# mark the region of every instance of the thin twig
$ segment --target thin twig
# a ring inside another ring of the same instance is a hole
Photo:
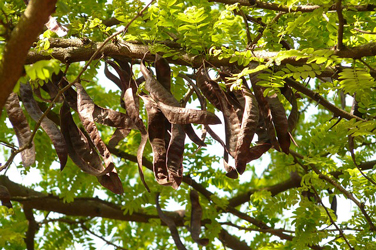
[[[272,228],[266,229],[252,228],[239,226],[230,222],[224,222],[219,224],[224,225],[226,225],[237,228],[237,229],[247,231],[265,232],[278,232],[291,233],[295,234],[295,231],[282,229],[276,229]]]
[[[354,249],[350,244],[346,237],[345,236],[342,230],[338,226],[335,222],[327,208],[323,203],[321,198],[314,187],[312,187],[312,189],[314,192],[316,196],[316,197],[326,212],[331,222],[336,228],[339,232],[341,236],[345,241],[346,243],[349,247],[352,250]]]
[[[68,89],[75,84],[80,82],[80,79],[82,75],[86,70],[91,63],[98,55],[107,43],[118,35],[122,33],[126,33],[129,27],[138,17],[142,15],[145,10],[155,1],[151,0],[123,29],[113,34],[106,39],[93,54],[88,61],[84,66],[77,76],[76,79],[61,89],[59,91],[56,95],[47,109],[40,118],[36,124],[28,142],[22,147],[16,150],[12,151],[11,155],[5,164],[5,165],[0,167],[0,172],[8,167],[13,161],[16,155],[26,149],[31,147],[33,139],[37,131],[40,126],[42,121],[52,109],[55,103],[64,92]]]
[[[82,229],[88,232],[98,238],[105,242],[106,242],[106,244],[110,245],[116,248],[117,249],[127,250],[127,249],[122,247],[115,244],[110,241],[106,240],[105,238],[100,235],[99,235],[92,231],[87,227],[86,226],[85,224],[81,222],[80,225]]]
[[[365,205],[363,202],[359,202],[352,194],[352,193],[348,191],[341,185],[335,180],[334,180],[328,176],[321,173],[321,172],[315,165],[311,164],[309,166],[311,167],[314,172],[318,175],[320,179],[324,180],[333,186],[342,193],[349,199],[355,203],[357,205],[364,216],[366,220],[370,226],[370,231],[376,231],[376,228],[371,218],[365,210]],[[303,159],[305,158],[301,155],[290,149],[290,153],[301,166],[305,166],[296,159],[298,158]]]
[[[280,17],[284,14],[283,12],[279,12],[270,22],[270,23],[265,26],[264,27],[259,33],[257,37],[253,40],[251,44],[248,44],[250,45],[248,46],[252,48],[255,44],[256,45],[259,40],[263,35],[264,32],[267,27],[272,25],[273,23],[277,22]]]
[[[251,37],[250,30],[248,22],[247,17],[244,12],[245,11],[241,10],[239,12],[243,18],[246,30],[247,40],[247,48],[251,48],[250,44],[252,43],[252,39]]]
[[[354,28],[354,30],[365,34],[369,34],[376,35],[376,32],[366,31],[356,28]]]

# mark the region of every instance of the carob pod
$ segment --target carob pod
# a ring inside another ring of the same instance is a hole
[[[95,147],[91,145],[86,137],[77,127],[73,120],[68,104],[65,101],[60,111],[61,123],[61,129],[67,144],[68,150],[69,155],[72,160],[80,169],[89,174],[96,176],[101,185],[113,192],[117,194],[121,194],[124,192],[121,181],[117,174],[115,169],[104,168],[100,157],[96,151]]]
[[[209,241],[208,239],[202,239],[200,238],[201,226],[202,212],[202,208],[199,202],[199,196],[197,191],[193,190],[190,191],[191,211],[191,221],[190,230],[192,239],[198,244],[202,246],[204,246],[208,245]]]
[[[145,80],[145,86],[146,90],[150,93],[151,97],[155,100],[157,100],[171,106],[180,107],[179,103],[170,92],[166,89],[155,79],[151,73],[146,67],[143,62],[142,60],[141,62],[141,66],[140,67],[141,71],[144,76]],[[192,127],[191,124],[187,124],[182,126],[185,132],[193,142],[200,146],[206,146],[206,144],[197,136]]]
[[[238,172],[242,174],[245,170],[247,162],[246,160],[253,137],[256,131],[259,119],[259,111],[257,102],[254,96],[250,91],[250,90],[245,87],[243,87],[242,91],[245,102],[244,111],[243,113],[241,126],[237,144],[236,149],[235,165]]]
[[[101,138],[98,130],[94,122],[93,113],[94,113],[95,105],[91,98],[86,92],[82,86],[82,84],[75,84],[77,91],[77,105],[79,117],[85,129],[89,135],[92,141],[99,152],[104,161],[106,169],[113,169],[114,165],[111,154],[104,143]]]
[[[16,135],[20,148],[26,145],[30,139],[32,133],[31,132],[29,125],[25,116],[19,104],[19,99],[17,93],[11,93],[7,100],[5,104],[5,108]],[[21,156],[22,162],[25,167],[30,167],[35,161],[35,147],[33,141],[31,147],[26,149],[21,152]]]
[[[41,126],[43,130],[44,130],[51,140],[57,153],[58,157],[60,161],[60,168],[62,171],[66,164],[67,160],[68,153],[66,144],[64,138],[62,134],[56,125],[46,117],[41,121]],[[37,103],[34,99],[31,87],[29,83],[24,84],[20,83],[20,90],[21,98],[26,110],[30,116],[33,120],[38,121],[42,117],[43,113],[40,109]]]
[[[277,94],[274,94],[271,96],[266,97],[267,100],[271,111],[272,116],[272,120],[277,134],[279,144],[281,148],[284,153],[289,154],[290,140],[289,130],[287,116],[286,118],[286,113],[282,103],[279,100]]]
[[[146,110],[148,117],[148,133],[149,141],[151,145],[153,153],[153,170],[155,178],[158,183],[162,185],[169,185],[173,184],[169,181],[167,166],[166,157],[166,151],[167,146],[165,142],[165,137],[167,132],[165,124],[166,119],[163,114],[158,108],[158,105],[153,101],[151,97],[145,95],[140,97],[144,100]]]
[[[272,120],[271,110],[270,110],[268,102],[264,96],[263,93],[263,88],[256,83],[259,81],[258,74],[260,73],[257,73],[250,75],[251,82],[253,90],[256,100],[257,100],[260,112],[260,117],[262,117],[263,126],[264,130],[258,130],[258,132],[265,131],[266,131],[268,138],[266,142],[270,142],[274,148],[278,151],[280,151],[280,147],[276,137],[275,134],[275,129]],[[262,133],[262,137],[266,136]]]
[[[138,129],[127,114],[122,113],[114,110],[101,107],[95,104],[94,107],[93,117],[95,122],[100,123],[104,125],[118,128],[131,129]],[[77,103],[77,92],[73,88],[69,88],[69,89],[65,91],[64,96],[70,107],[74,110],[78,112]],[[62,85],[64,86],[68,85],[67,79],[62,79]]]
[[[148,192],[150,192],[150,190],[148,186],[145,181],[143,172],[142,167],[142,158],[144,149],[147,142],[148,137],[147,133],[146,128],[142,120],[139,116],[139,113],[138,106],[134,97],[133,92],[131,87],[130,87],[126,89],[124,96],[124,101],[127,112],[133,122],[138,128],[141,134],[141,140],[137,153],[137,160],[140,178]]]
[[[180,185],[183,178],[183,164],[182,166],[183,160],[184,146],[185,134],[180,124],[171,124],[171,137],[169,145],[167,151],[167,167],[169,175],[169,179],[172,183],[172,188],[177,189]]]
[[[171,106],[157,101],[158,106],[170,123],[177,124],[188,124],[192,123],[199,124],[220,124],[221,122],[219,118],[213,113],[207,111],[201,110],[197,110],[179,107]]]

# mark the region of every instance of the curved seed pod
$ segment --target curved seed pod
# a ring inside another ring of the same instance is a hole
[[[158,106],[170,123],[177,124],[188,124],[192,123],[201,124],[220,124],[221,122],[219,118],[214,114],[210,112],[201,110],[197,110],[179,107],[176,107],[165,104],[162,102],[157,102]]]
[[[297,102],[296,98],[292,90],[287,85],[283,88],[282,87],[281,92],[290,103],[292,107],[288,119],[288,127],[290,132],[292,132],[295,128],[299,120],[299,114]]]
[[[190,229],[191,233],[191,236],[194,241],[200,245],[205,246],[209,243],[209,239],[200,239],[199,237],[201,230],[202,209],[200,204],[199,201],[199,196],[197,192],[198,191],[192,190],[190,192],[190,199],[192,208],[191,211],[191,225]]]
[[[149,139],[153,152],[153,171],[156,179],[159,184],[164,185],[172,185],[168,178],[168,173],[166,161],[166,150],[165,137],[166,131],[165,123],[166,119],[163,114],[158,108],[157,104],[148,96],[140,96],[144,101],[148,117],[148,133]]]
[[[269,143],[263,143],[265,144],[261,144],[251,147],[249,150],[246,161],[247,163],[253,160],[255,160],[259,158],[266,152],[270,149],[272,145]]]
[[[166,89],[155,79],[151,73],[146,67],[143,62],[142,60],[141,63],[140,68],[145,80],[145,87],[146,89],[150,94],[153,99],[164,103],[165,104],[176,107],[180,107],[180,104],[170,92]],[[192,127],[190,124],[188,124],[183,126],[185,132],[193,142],[200,146],[206,146],[206,144],[197,136]]]
[[[127,113],[131,118],[133,122],[138,128],[141,134],[141,142],[138,149],[137,154],[137,158],[139,173],[142,181],[146,189],[150,192],[149,188],[144,179],[144,176],[142,168],[142,158],[144,149],[147,142],[147,138],[148,138],[147,132],[142,120],[139,116],[139,114],[138,105],[135,104],[135,100],[133,96],[132,88],[128,88],[125,92],[124,97],[125,106],[127,111]]]
[[[269,105],[266,99],[263,94],[263,90],[261,86],[257,85],[258,80],[259,82],[258,74],[260,73],[256,73],[252,75],[250,75],[252,87],[257,101],[260,109],[260,117],[263,117],[263,121],[265,125],[264,128],[266,131],[268,136],[268,140],[273,146],[276,150],[280,151],[280,147],[275,135],[275,131],[274,126],[272,120],[271,109],[270,111]]]
[[[157,54],[156,53],[155,59],[155,63],[154,65],[156,70],[156,74],[158,82],[167,90],[170,91],[171,81],[171,72],[170,67],[166,59]]]
[[[74,163],[85,172],[92,175],[97,176],[105,175],[113,170],[110,168],[105,169],[102,165],[101,159],[97,153],[94,148],[92,148],[87,139],[77,127],[71,115],[69,106],[65,102],[60,110],[61,120],[61,127],[68,149],[69,155]]]
[[[164,214],[159,204],[159,193],[157,193],[156,198],[156,208],[159,216],[162,222],[164,222],[169,228],[172,237],[178,250],[186,250],[185,246],[183,244],[180,239],[178,231],[175,223],[173,219]]]
[[[95,122],[105,125],[118,128],[136,129],[137,131],[137,126],[135,126],[128,115],[114,110],[105,108],[95,105],[94,108],[93,117]],[[78,112],[77,103],[77,92],[73,88],[69,88],[64,94],[65,99],[68,103],[70,107],[74,110]],[[65,86],[69,83],[64,79],[62,80],[63,86]]]
[[[56,125],[46,117],[41,121],[41,126],[51,140],[54,146],[60,161],[60,168],[61,170],[65,167],[67,160],[68,153],[66,144],[64,138],[62,134]],[[33,97],[31,86],[27,83],[28,84],[20,84],[20,92],[22,100],[26,110],[33,120],[37,121],[41,118],[43,114]]]
[[[146,90],[150,93],[151,97],[155,100],[157,100],[166,104],[177,107],[180,107],[180,104],[175,98],[167,89],[163,87],[163,85],[156,80],[153,76],[151,72],[147,69],[142,60],[141,63],[140,68],[145,80],[145,86]]]
[[[245,171],[246,163],[245,159],[246,159],[255,131],[256,131],[259,119],[259,112],[258,105],[255,98],[251,92],[245,88],[243,88],[243,94],[245,101],[244,113],[243,114],[241,128],[238,138],[236,149],[237,154],[235,159],[235,163],[237,171],[241,174]]]
[[[167,166],[169,174],[169,179],[172,183],[172,188],[176,189],[180,186],[183,176],[183,166],[182,164],[183,160],[184,146],[185,134],[180,124],[172,124],[171,129],[171,137],[169,145],[167,151]]]
[[[216,92],[213,88],[213,85],[209,83],[212,81],[208,76],[206,71],[205,71],[203,67],[200,67],[197,72],[196,75],[196,82],[198,87],[202,92],[203,94],[211,104],[219,110],[222,108],[219,99],[215,93]]]
[[[80,84],[75,84],[77,91],[77,104],[79,116],[82,123],[85,129],[88,133],[92,141],[99,152],[103,158],[105,164],[106,170],[108,167],[109,171],[115,167],[113,163],[111,154],[104,143],[101,138],[98,130],[94,122],[93,116],[94,108],[95,110],[95,105],[91,98]]]
[[[115,148],[117,146],[120,141],[127,137],[131,130],[129,129],[117,128],[114,133],[110,139],[108,145],[110,146],[108,147]]]
[[[109,173],[108,174],[97,177],[98,180],[101,185],[116,194],[123,194],[124,192],[124,190],[120,179],[118,175],[115,171],[113,171]]]
[[[19,99],[17,93],[11,93],[7,100],[5,104],[6,111],[9,119],[12,125],[18,140],[19,146],[20,148],[27,144],[31,136],[31,131],[29,125],[25,116],[19,104]],[[21,156],[22,162],[25,167],[30,167],[35,161],[35,147],[32,141],[32,147],[28,148],[21,152]]]
[[[276,94],[273,95],[266,98],[269,104],[275,129],[278,137],[278,141],[283,152],[284,152],[289,155],[290,140],[290,136],[288,130],[288,122],[286,117],[285,110],[282,104],[279,100]]]
[[[11,196],[8,189],[5,186],[1,185],[0,186],[0,199],[2,203],[2,206],[6,206],[8,208],[13,208],[13,207],[10,200]]]
[[[69,155],[72,160],[80,169],[89,174],[96,176],[101,185],[113,192],[113,193],[120,194],[124,193],[123,187],[121,182],[114,168],[109,174],[102,165],[101,159],[95,150],[91,145],[87,139],[77,127],[74,122],[71,115],[69,107],[65,101],[60,111],[61,117],[61,128],[67,144]]]
[[[195,132],[191,124],[185,124],[181,125],[185,133],[189,138],[192,141],[199,146],[204,147],[206,147],[206,145],[204,141],[199,137],[198,136]]]
[[[225,169],[227,173],[226,172],[226,176],[232,179],[237,179],[238,177],[238,173],[235,168],[228,164],[227,160],[224,159],[229,157],[226,151],[224,154],[228,156],[227,157],[224,156],[223,162],[224,166]]]

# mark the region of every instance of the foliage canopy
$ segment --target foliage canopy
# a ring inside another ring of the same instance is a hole
[[[42,0],[0,2],[0,85],[2,89],[0,96],[0,147],[4,160],[1,167],[0,186],[1,212],[0,247],[7,249],[67,249],[78,244],[94,250],[96,242],[93,236],[118,249],[312,249],[376,249],[376,174],[375,170],[376,62],[376,7],[371,0],[250,1],[240,0],[159,0],[147,5],[142,1],[115,0],[111,1]],[[18,172],[29,184],[17,183],[11,173]],[[111,79],[112,90],[100,83],[105,78]],[[171,211],[171,204],[177,204],[184,209]]]

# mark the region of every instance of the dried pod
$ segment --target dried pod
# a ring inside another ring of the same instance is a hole
[[[111,172],[112,169],[108,168],[106,169],[102,166],[102,162],[94,147],[93,149],[87,139],[83,134],[77,127],[71,115],[70,108],[65,102],[60,110],[60,115],[61,119],[60,123],[61,129],[65,139],[68,149],[69,155],[75,164],[79,167],[85,172],[92,175],[96,176],[100,176],[105,174]]]
[[[110,148],[115,148],[118,144],[121,141],[125,138],[127,137],[131,130],[129,129],[117,128],[114,133],[110,139],[108,144]]]
[[[274,126],[272,120],[271,109],[270,111],[269,105],[266,99],[263,94],[263,90],[261,86],[257,85],[258,80],[259,82],[258,74],[260,73],[255,73],[257,74],[250,75],[252,87],[260,110],[260,117],[262,117],[262,121],[264,125],[263,128],[267,133],[267,135],[268,139],[266,141],[270,142],[276,150],[280,151],[279,143],[278,142],[275,135],[275,131]]]
[[[167,90],[170,91],[171,81],[171,70],[169,65],[166,59],[156,54],[155,59],[155,63],[154,65],[156,70],[156,74],[158,82]]]
[[[105,125],[118,128],[136,129],[137,131],[137,126],[135,126],[128,115],[111,109],[103,108],[95,104],[94,108],[93,117],[95,122]],[[77,92],[72,88],[70,88],[64,92],[65,99],[73,110],[78,111],[77,104]],[[62,84],[65,86],[69,83],[63,78]]]
[[[261,144],[251,147],[248,152],[246,161],[247,163],[253,160],[255,160],[259,158],[266,152],[270,149],[272,145],[269,143],[263,143],[265,144]]]
[[[200,67],[197,72],[196,75],[196,79],[197,85],[202,92],[203,94],[211,104],[219,110],[223,109],[222,108],[219,99],[215,93],[216,92],[214,89],[212,82],[207,73],[203,67]]]
[[[63,135],[54,123],[46,117],[41,121],[41,126],[51,140],[54,146],[60,161],[60,168],[61,170],[65,167],[67,160],[68,153],[66,144]],[[33,97],[31,86],[27,83],[28,84],[20,84],[20,90],[21,98],[26,110],[33,120],[37,121],[43,116],[43,112],[41,111]]]
[[[237,171],[241,174],[245,171],[246,163],[246,159],[254,134],[256,131],[259,120],[259,112],[258,105],[255,98],[249,89],[243,88],[243,94],[245,101],[244,114],[243,112],[242,122],[237,144],[236,149],[237,154],[235,158],[235,163]]]
[[[153,171],[156,179],[159,184],[164,185],[172,185],[168,178],[168,173],[166,159],[166,149],[165,138],[167,131],[165,124],[166,119],[163,114],[158,108],[158,105],[148,96],[141,96],[144,101],[148,117],[148,134],[153,153]]]
[[[91,144],[83,133],[79,130],[74,122],[70,112],[70,108],[65,101],[60,111],[61,117],[61,128],[68,147],[68,151],[69,155],[72,160],[80,169],[89,174],[96,176],[101,185],[113,192],[117,194],[122,194],[124,191],[120,180],[117,174],[115,169],[104,168],[100,157],[97,153],[95,147]]]
[[[144,149],[147,142],[147,138],[148,138],[147,132],[142,120],[139,116],[138,104],[137,106],[133,95],[132,88],[127,88],[124,95],[124,100],[127,112],[133,122],[138,128],[141,134],[141,142],[138,149],[137,154],[137,158],[139,173],[142,181],[146,189],[150,192],[150,191],[144,179],[144,176],[142,168],[142,158]]]
[[[155,79],[151,73],[146,67],[142,61],[140,67],[141,71],[144,76],[145,80],[145,87],[146,89],[154,100],[162,102],[165,104],[175,107],[180,107],[179,103],[171,93],[166,89]],[[195,133],[191,125],[189,124],[183,126],[185,132],[193,142],[200,146],[206,146],[206,145]]]
[[[162,102],[157,102],[158,106],[170,123],[177,124],[188,124],[192,123],[201,124],[220,124],[221,122],[219,118],[214,114],[210,112],[201,110],[197,110],[179,107],[176,107],[165,104]]]
[[[190,192],[190,199],[192,208],[191,209],[191,224],[190,228],[191,236],[194,241],[200,245],[205,246],[209,243],[209,239],[200,239],[199,237],[201,230],[202,209],[200,204],[199,201],[199,196],[197,192],[198,191],[192,190]]]
[[[185,134],[180,124],[172,124],[171,129],[171,137],[169,145],[167,151],[167,166],[169,174],[169,179],[172,183],[172,188],[177,189],[180,185],[183,178],[183,166],[182,164],[183,160],[184,146]]]
[[[283,152],[284,152],[289,155],[290,140],[290,136],[288,130],[288,123],[286,115],[285,110],[282,103],[279,101],[278,96],[275,94],[266,98],[268,102],[270,108],[275,129],[278,137],[278,141]]]
[[[19,147],[23,147],[29,142],[31,135],[31,131],[29,125],[25,116],[19,104],[19,99],[17,93],[11,93],[7,100],[5,104],[5,108],[18,140]],[[25,167],[30,167],[35,161],[35,147],[33,141],[31,147],[26,149],[21,152],[21,156],[22,162]]]
[[[292,90],[291,88],[286,85],[285,87],[281,89],[281,92],[290,103],[292,107],[291,110],[291,111],[288,117],[288,127],[290,132],[292,132],[295,128],[299,120],[299,114],[297,102],[295,95]]]
[[[95,146],[98,150],[104,161],[106,169],[113,169],[114,167],[111,154],[104,143],[101,138],[98,130],[94,122],[93,113],[94,113],[95,105],[91,98],[80,84],[76,84],[77,92],[77,104],[79,116],[82,123],[85,129],[88,133],[91,139]]]

